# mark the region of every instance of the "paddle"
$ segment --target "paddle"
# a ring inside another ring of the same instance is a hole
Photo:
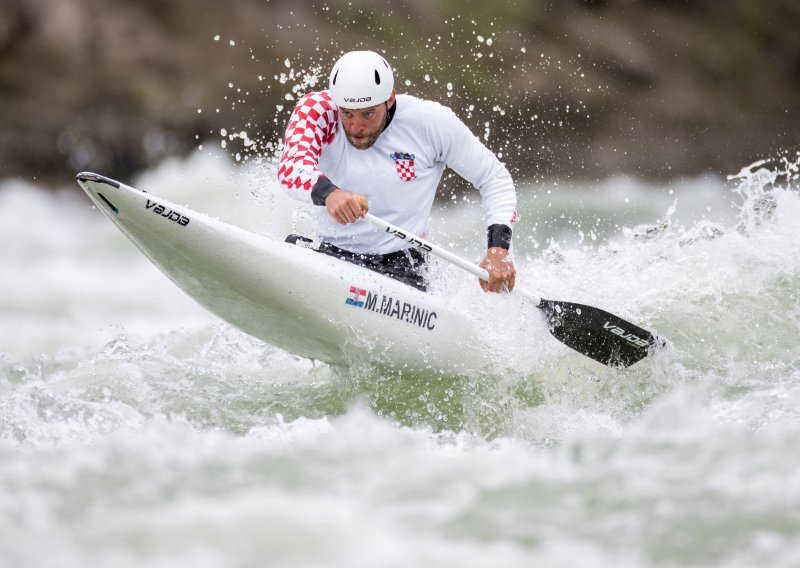
[[[595,307],[569,302],[542,299],[522,290],[515,288],[514,292],[533,302],[545,314],[550,332],[555,338],[571,348],[593,359],[609,366],[626,367],[632,365],[647,356],[651,347],[661,346],[665,343],[663,339],[617,316]],[[429,252],[475,275],[485,281],[489,281],[489,275],[486,270],[436,245],[407,232],[371,214],[367,213],[363,219],[378,228],[425,251]]]

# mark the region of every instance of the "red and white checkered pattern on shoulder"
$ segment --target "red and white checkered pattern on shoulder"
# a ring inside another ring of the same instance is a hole
[[[327,91],[308,93],[300,99],[293,112],[288,124],[284,141],[285,147],[280,160],[277,174],[280,184],[287,189],[297,189],[309,191],[314,187],[321,173],[316,170],[323,144],[330,144],[338,130],[338,109]]]

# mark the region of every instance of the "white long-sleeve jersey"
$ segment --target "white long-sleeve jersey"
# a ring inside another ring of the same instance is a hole
[[[338,188],[367,197],[371,213],[424,238],[428,235],[429,218],[436,191],[445,167],[449,167],[476,187],[481,192],[484,218],[487,227],[497,224],[511,227],[516,220],[516,197],[514,183],[506,167],[478,139],[450,109],[437,103],[406,95],[398,95],[393,119],[371,147],[362,150],[350,145],[340,121],[338,108],[326,91],[309,93],[300,99],[289,121],[278,171],[279,183],[293,198],[312,204],[312,191],[323,175]],[[385,254],[411,246],[363,222],[341,225],[331,219],[324,206],[314,206],[315,228],[320,238],[338,247],[355,253]]]

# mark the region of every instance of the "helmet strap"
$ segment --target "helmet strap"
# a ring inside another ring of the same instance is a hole
[[[385,118],[383,127],[381,131],[382,133],[388,127],[392,120],[394,116],[397,106],[397,102],[396,99],[392,107],[388,107],[388,101],[385,101],[384,103],[386,110]]]

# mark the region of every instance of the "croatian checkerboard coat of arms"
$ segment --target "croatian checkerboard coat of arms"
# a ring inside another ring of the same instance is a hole
[[[413,154],[401,152],[396,152],[389,155],[394,160],[397,172],[402,181],[411,181],[417,177],[414,168],[414,163],[415,157]]]

